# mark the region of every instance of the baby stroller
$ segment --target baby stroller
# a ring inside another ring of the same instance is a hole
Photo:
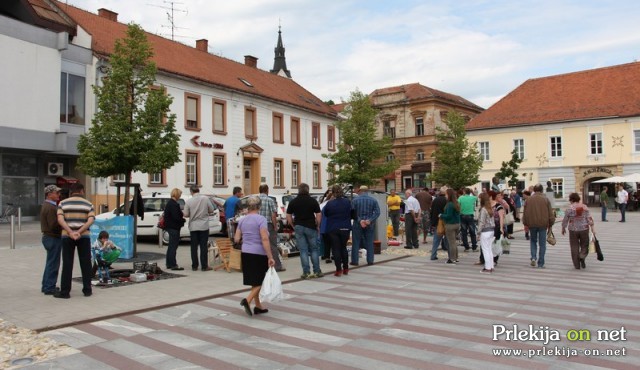
[[[110,276],[109,271],[111,264],[119,258],[121,252],[118,248],[104,250],[99,248],[92,248],[92,253],[94,261],[93,270],[94,268],[94,276],[97,269],[99,280],[102,283],[108,283],[110,280]]]

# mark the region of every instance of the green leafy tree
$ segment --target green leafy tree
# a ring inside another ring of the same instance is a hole
[[[125,214],[129,214],[131,172],[158,173],[180,161],[178,148],[180,137],[175,130],[175,114],[168,114],[172,98],[165,93],[164,88],[153,88],[155,82],[156,66],[151,60],[153,52],[141,27],[135,24],[129,24],[125,38],[116,41],[114,52],[109,59],[110,67],[101,86],[92,86],[97,99],[97,110],[88,131],[79,138],[78,147],[80,155],[78,162],[80,168],[91,177],[107,177],[116,174],[125,174]]]
[[[448,113],[444,121],[446,128],[436,127],[436,133],[437,147],[432,155],[435,159],[435,167],[428,180],[457,189],[475,184],[479,181],[479,171],[482,166],[482,158],[477,148],[475,143],[470,143],[466,135],[465,127],[466,121],[460,113],[454,111]]]
[[[500,179],[507,179],[507,184],[511,187],[517,186],[518,182],[518,173],[516,172],[523,160],[519,156],[517,151],[515,147],[511,153],[511,158],[508,162],[503,160],[499,171],[494,175]]]
[[[385,162],[383,159],[392,147],[391,139],[387,137],[380,139],[376,138],[376,130],[375,119],[378,112],[372,107],[368,96],[357,90],[352,93],[343,113],[347,118],[336,123],[339,133],[339,140],[336,153],[322,155],[329,160],[327,171],[335,176],[329,181],[329,185],[338,184],[351,184],[355,186],[365,185],[369,186],[378,182],[383,176],[392,171],[398,166],[397,161]]]

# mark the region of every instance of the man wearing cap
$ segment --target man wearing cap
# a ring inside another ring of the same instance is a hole
[[[40,217],[42,236],[42,243],[47,253],[45,267],[42,280],[41,292],[47,295],[53,295],[59,290],[56,286],[60,263],[62,245],[61,238],[62,229],[57,219],[57,204],[60,198],[60,188],[55,185],[49,185],[44,188],[45,200],[41,209]]]
[[[377,201],[369,195],[367,186],[363,185],[359,188],[358,197],[354,198],[352,202],[352,208],[354,212],[355,218],[353,225],[352,236],[352,260],[351,265],[359,265],[359,248],[365,248],[367,252],[367,264],[372,266],[374,258],[373,240],[374,234],[374,226],[375,222],[380,215],[380,210]]]
[[[197,272],[199,264],[202,271],[209,271],[214,269],[208,265],[208,246],[207,246],[209,235],[209,215],[214,213],[214,208],[210,199],[200,194],[199,186],[195,185],[191,185],[190,190],[192,197],[186,201],[183,213],[184,217],[189,219],[188,225],[190,232],[191,255],[192,263],[192,270]],[[198,260],[198,246],[200,251],[200,264]]]

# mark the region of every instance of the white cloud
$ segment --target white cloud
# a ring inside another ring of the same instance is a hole
[[[278,27],[281,22],[288,67],[298,83],[323,100],[347,98],[355,88],[368,93],[375,89],[415,82],[461,96],[483,107],[488,107],[527,79],[630,62],[640,57],[640,34],[634,31],[640,23],[640,3],[630,0],[612,2],[559,0],[531,1],[504,1],[472,0],[448,3],[437,1],[401,0],[394,2],[375,0],[314,1],[310,0],[247,0],[231,2],[196,0],[185,0],[175,5],[177,9],[187,9],[188,13],[175,11],[176,34],[190,36],[178,40],[193,46],[197,38],[209,39],[210,52],[241,62],[244,55],[250,54],[259,58],[258,67],[267,71],[272,67]],[[135,21],[151,32],[169,34],[167,17],[166,2],[142,0],[67,0],[93,12],[102,7],[117,11],[122,22]]]

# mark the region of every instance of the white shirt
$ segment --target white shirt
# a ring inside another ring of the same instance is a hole
[[[414,196],[410,196],[405,202],[405,214],[409,214],[411,210],[412,212],[413,210],[416,215],[420,215],[421,208],[419,202]]]
[[[628,192],[626,190],[622,189],[621,190],[617,192],[617,197],[616,201],[620,204],[624,204],[627,203],[628,196]]]

